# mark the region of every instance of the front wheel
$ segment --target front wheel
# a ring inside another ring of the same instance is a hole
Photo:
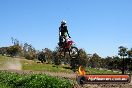
[[[73,45],[69,50],[69,56],[73,59],[78,58],[79,54],[78,48],[77,47],[73,47]]]

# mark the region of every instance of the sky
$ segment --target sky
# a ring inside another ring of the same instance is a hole
[[[11,40],[11,36],[17,39],[21,42],[24,43],[26,42],[33,45],[36,49],[40,50],[46,48],[50,48],[48,49],[54,50],[57,45],[58,41],[58,29],[62,20],[66,20],[69,32],[72,39],[76,44],[77,48],[82,48],[89,54],[97,53],[98,55],[102,57],[113,56],[118,55],[118,47],[121,46],[127,47],[128,49],[132,48],[132,0],[64,0],[11,0],[0,0],[0,47],[13,45],[12,44]]]

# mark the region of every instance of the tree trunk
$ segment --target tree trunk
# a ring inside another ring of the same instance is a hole
[[[124,64],[125,66],[124,61],[124,57],[123,55],[123,59],[122,70],[122,74],[124,74],[125,69]]]

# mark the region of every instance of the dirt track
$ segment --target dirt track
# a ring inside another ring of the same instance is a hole
[[[31,71],[27,70],[29,71],[25,70],[27,71],[17,70],[6,70],[4,71],[11,72],[12,72],[20,74],[28,74],[26,75],[35,74],[47,74],[47,75],[59,77],[67,79],[74,80],[75,81],[75,85],[74,88],[132,88],[132,80],[131,78],[131,83],[125,84],[86,84],[82,86],[80,86],[76,83],[75,79],[76,81],[76,76],[78,76],[74,73],[68,74],[70,73],[62,73],[64,72],[58,73],[54,72],[40,71]]]

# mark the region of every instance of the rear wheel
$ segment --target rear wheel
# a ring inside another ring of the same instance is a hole
[[[78,48],[76,47],[71,47],[69,51],[69,56],[73,59],[78,58],[79,54]]]

